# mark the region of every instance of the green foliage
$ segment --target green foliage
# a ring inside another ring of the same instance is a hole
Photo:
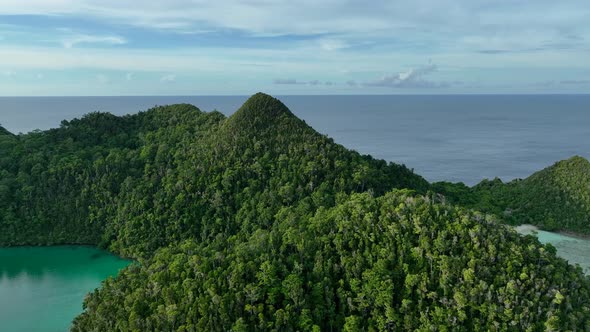
[[[563,230],[581,233],[590,234],[590,162],[582,157],[577,156],[558,162],[552,166],[538,172],[523,180],[515,180],[506,184],[498,179],[490,181],[486,179],[471,189],[461,184],[441,183],[433,183],[433,190],[444,194],[450,202],[495,214],[502,217],[506,222],[513,224],[520,224],[527,223],[536,225],[547,230]]]
[[[201,330],[224,331],[232,330],[305,331],[314,330],[450,330],[455,331],[540,330],[558,323],[560,330],[585,329],[590,321],[590,283],[581,272],[547,250],[532,237],[521,237],[509,228],[501,226],[477,213],[417,197],[411,191],[394,191],[377,198],[367,193],[341,197],[336,207],[319,209],[309,218],[309,211],[300,207],[284,207],[270,228],[250,232],[243,230],[227,240],[204,243],[191,240],[158,251],[154,257],[128,269],[87,298],[84,313],[76,319],[74,331],[105,330],[131,331],[134,326],[140,330]]]
[[[193,135],[200,130],[206,130],[221,119],[219,113],[204,114],[191,105],[176,105],[168,107],[160,107],[133,116],[117,117],[107,113],[91,113],[81,119],[63,121],[61,127],[43,132],[39,131],[17,136],[0,136],[0,194],[2,199],[0,205],[0,244],[4,245],[81,243],[110,245],[106,232],[115,227],[113,223],[120,210],[121,199],[131,183],[142,181],[148,163],[143,157],[145,148],[153,148],[158,143],[148,143],[156,132],[173,132],[177,129],[185,135]]]
[[[561,161],[550,167],[534,174],[525,180],[511,184],[519,194],[520,200],[519,205],[509,207],[512,211],[513,218],[535,224],[548,230],[566,230],[583,233],[590,234],[590,162],[582,157],[576,156],[567,160]]]
[[[364,156],[348,150],[315,131],[293,115],[280,101],[263,94],[257,94],[248,100],[241,109],[228,119],[218,112],[205,113],[188,104],[159,107],[134,115],[119,117],[106,113],[91,113],[82,118],[62,122],[61,128],[17,136],[0,136],[0,148],[4,152],[0,161],[0,245],[81,243],[98,244],[125,256],[148,257],[158,248],[188,238],[210,241],[219,236],[228,237],[245,227],[252,229],[270,226],[276,213],[282,206],[303,203],[313,207],[334,205],[336,193],[371,190],[379,195],[393,188],[410,187],[425,193],[429,183],[405,167]]]

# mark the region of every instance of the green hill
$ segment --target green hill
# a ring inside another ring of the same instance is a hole
[[[248,100],[241,109],[228,119],[218,112],[205,113],[190,105],[175,105],[157,108],[134,115],[119,117],[106,113],[91,113],[82,118],[62,122],[61,128],[23,135],[13,142],[14,155],[3,169],[10,184],[0,222],[0,245],[81,243],[98,244],[126,256],[139,257],[149,256],[158,248],[183,239],[196,238],[206,241],[234,234],[246,224],[253,229],[270,225],[276,212],[284,205],[304,204],[313,210],[320,206],[333,206],[337,194],[370,190],[379,194],[394,188],[412,188],[425,193],[429,183],[405,167],[364,156],[348,150],[315,131],[293,115],[280,101],[263,94],[257,94]]]
[[[433,184],[434,190],[444,194],[451,203],[462,205],[501,216],[507,222],[513,224],[534,224],[546,230],[562,230],[590,234],[590,162],[582,157],[576,156],[566,160],[560,161],[553,165],[534,174],[523,180],[516,180],[506,183],[498,179],[492,180],[485,180],[472,188],[467,187],[461,184],[439,183]]]
[[[548,230],[566,230],[590,234],[590,162],[582,157],[577,156],[558,162],[550,167],[536,173],[524,180],[510,184],[519,195],[520,199],[516,205],[509,206],[512,210],[511,217],[523,223],[530,223],[538,225]]]
[[[210,127],[210,123],[222,119],[218,114],[203,114],[192,105],[175,105],[168,107],[161,107],[131,116],[118,117],[107,113],[91,113],[82,118],[63,122],[60,128],[23,135],[3,145],[12,152],[9,157],[0,159],[0,180],[8,189],[0,207],[0,245],[32,245],[76,243],[110,245],[110,238],[106,231],[111,230],[122,205],[121,196],[129,191],[132,183],[141,181],[146,170],[157,155],[146,157],[149,153],[146,149],[153,146],[148,143],[157,132],[181,133],[189,134]],[[173,135],[165,144],[173,144],[179,139]],[[151,184],[150,179],[144,179],[143,184]]]
[[[250,98],[237,112],[227,119],[219,118],[200,139],[177,129],[158,131],[141,150],[158,154],[147,156],[147,167],[129,190],[120,193],[121,209],[105,232],[113,237],[107,241],[113,250],[134,256],[148,254],[165,245],[189,238],[197,238],[204,242],[231,237],[243,229],[254,230],[268,227],[273,224],[275,215],[283,206],[300,205],[312,212],[320,206],[333,206],[338,193],[346,193],[369,190],[380,193],[396,188],[409,187],[425,193],[429,183],[405,167],[364,156],[348,150],[319,134],[296,117],[279,101],[267,95],[257,94]],[[178,140],[169,141],[171,132],[175,132]],[[155,186],[146,188],[146,183]]]
[[[404,166],[375,159],[349,150],[313,130],[276,99],[261,93],[252,96],[236,113],[227,118],[218,112],[207,113],[187,104],[159,107],[137,114],[119,117],[106,113],[91,113],[78,120],[63,121],[60,128],[15,136],[1,143],[0,167],[0,246],[87,243],[139,260],[86,299],[84,313],[74,322],[73,331],[157,331],[342,330],[496,330],[587,329],[590,325],[590,283],[581,271],[556,257],[553,247],[541,245],[534,237],[521,237],[489,216],[448,204],[478,205],[491,211],[506,211],[490,197],[497,196],[508,202],[524,200],[515,188],[491,181],[477,189],[458,185],[430,184]],[[430,190],[446,193],[446,199]]]

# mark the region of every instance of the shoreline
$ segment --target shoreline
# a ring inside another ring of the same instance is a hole
[[[108,248],[102,248],[97,245],[93,244],[86,244],[78,243],[80,244],[72,243],[67,244],[28,244],[8,245],[4,245],[0,244],[0,249],[5,249],[28,248],[46,248],[69,247],[83,247],[95,249],[102,251],[122,259],[135,262],[139,262],[138,258],[136,258],[121,254],[113,251]]]
[[[520,224],[522,225],[512,226],[511,226],[513,230],[522,235],[529,235],[533,233],[533,232],[537,232],[540,230],[537,226],[530,224]]]
[[[517,226],[513,226],[513,229],[520,234],[524,235],[528,235],[534,232],[543,231],[570,237],[586,240],[590,240],[590,234],[579,233],[577,232],[564,230],[552,231],[547,231],[542,229],[537,226],[530,224],[522,224]]]

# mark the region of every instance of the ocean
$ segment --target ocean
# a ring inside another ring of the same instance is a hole
[[[278,96],[293,112],[318,131],[331,137],[338,143],[364,154],[406,165],[430,181],[442,181],[463,182],[471,186],[486,178],[498,177],[505,181],[525,177],[560,160],[577,154],[590,159],[590,95],[391,95],[387,96]],[[93,111],[106,111],[119,115],[138,112],[159,104],[190,103],[205,111],[218,110],[229,116],[249,97],[244,96],[152,96],[148,97],[0,97],[0,124],[14,133],[57,127],[62,119],[71,119]]]

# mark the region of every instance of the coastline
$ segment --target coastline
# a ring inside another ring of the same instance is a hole
[[[590,240],[590,234],[579,233],[571,231],[559,230],[561,231],[556,231],[555,233],[565,236],[567,236],[585,240]]]
[[[552,231],[547,231],[542,229],[537,226],[530,224],[523,224],[516,226],[512,228],[520,234],[526,235],[531,234],[534,232],[543,231],[560,235],[565,236],[571,237],[584,240],[590,240],[590,234],[579,233],[577,232],[564,230]]]
[[[537,232],[540,230],[537,226],[530,224],[523,224],[516,226],[512,226],[513,229],[518,233],[522,235],[528,235],[534,233],[532,232]]]
[[[115,256],[121,259],[134,262],[139,262],[138,258],[133,257],[116,252],[108,248],[104,248],[94,244],[80,243],[64,243],[62,244],[28,244],[6,245],[0,244],[0,249],[5,249],[28,248],[57,248],[61,247],[84,248],[90,248],[99,250],[104,252],[110,255]]]

